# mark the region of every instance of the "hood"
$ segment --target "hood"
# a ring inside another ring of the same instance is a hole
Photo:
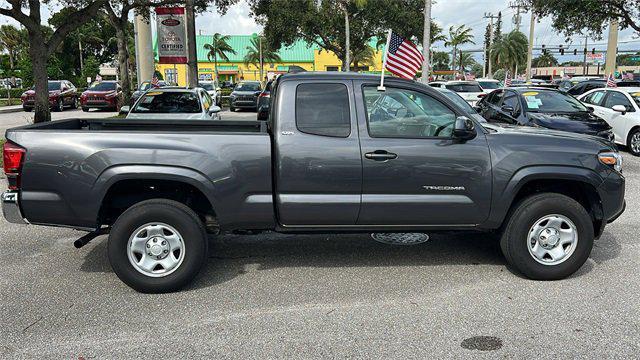
[[[591,113],[587,112],[565,113],[537,113],[533,112],[528,114],[529,119],[536,125],[546,128],[584,134],[589,134],[593,135],[603,131],[611,130],[611,126],[609,126],[607,122]]]
[[[26,91],[22,94],[30,96],[35,95],[35,90],[31,89],[30,89]],[[52,90],[48,92],[49,94],[50,95],[58,93],[60,93],[60,90]]]
[[[457,94],[461,96],[464,99],[468,101],[478,101],[482,98],[478,97],[478,96],[482,94],[486,94],[483,92],[457,92]]]
[[[492,123],[482,123],[482,126],[491,131],[500,134],[515,134],[535,138],[554,138],[558,143],[562,143],[562,140],[594,141],[598,143],[603,147],[613,149],[612,143],[601,137],[594,135],[556,130],[546,128],[515,125],[511,125]]]
[[[211,120],[209,119],[205,119],[203,113],[142,113],[130,113],[125,117],[128,119],[142,119],[165,120],[177,120],[175,119],[184,120]]]

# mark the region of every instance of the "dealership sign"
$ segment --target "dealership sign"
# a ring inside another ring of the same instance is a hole
[[[185,15],[185,9],[182,7],[156,7],[157,29],[158,49],[159,63],[166,64],[170,64],[187,63],[186,30],[184,17]]]

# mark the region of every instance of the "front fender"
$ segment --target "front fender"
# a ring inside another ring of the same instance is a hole
[[[505,183],[494,179],[494,195],[492,198],[492,204],[490,216],[486,223],[483,227],[494,228],[501,226],[519,191],[528,183],[535,180],[566,180],[582,182],[591,185],[597,190],[604,180],[598,173],[591,169],[573,166],[567,166],[546,165],[542,166],[531,166],[520,169],[513,174]]]

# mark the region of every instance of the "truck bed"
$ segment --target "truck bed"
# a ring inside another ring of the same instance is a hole
[[[26,125],[7,130],[7,131],[34,130],[115,130],[140,131],[150,130],[159,131],[204,131],[227,132],[253,132],[251,133],[267,132],[266,123],[263,121],[251,121],[195,120],[182,120],[178,119],[174,120],[138,119],[134,120],[113,118],[107,119],[87,119],[76,118]]]
[[[216,217],[222,227],[272,227],[274,220],[272,200],[271,141],[264,122],[252,121],[184,121],[105,119],[69,119],[19,127],[7,130],[6,135],[8,140],[26,149],[20,182],[20,206],[24,216],[29,222],[37,224],[54,224],[86,229],[95,228],[98,224],[101,203],[112,187],[118,184],[126,188],[135,188],[141,179],[186,184],[201,192],[215,206],[226,210]]]

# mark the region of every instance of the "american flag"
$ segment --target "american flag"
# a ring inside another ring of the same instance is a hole
[[[421,69],[424,58],[422,54],[412,42],[392,32],[389,41],[386,57],[386,63],[385,68],[395,75],[407,79],[413,79],[419,69]]]
[[[510,87],[512,84],[511,76],[509,72],[507,71],[505,75],[504,87]]]
[[[153,76],[151,80],[151,86],[155,88],[159,87],[159,80],[155,72],[154,72]]]
[[[611,73],[608,77],[607,79],[606,86],[608,88],[615,88],[617,87],[613,74]]]

